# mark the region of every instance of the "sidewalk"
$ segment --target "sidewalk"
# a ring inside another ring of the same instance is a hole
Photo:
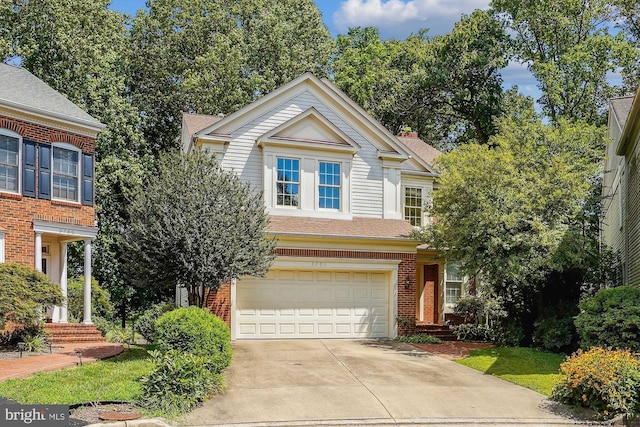
[[[84,342],[80,343],[69,343],[54,345],[54,347],[62,347],[62,349],[52,354],[44,354],[36,356],[27,356],[26,354],[21,358],[0,360],[0,382],[12,378],[26,378],[38,372],[51,371],[77,366],[79,362],[79,358],[76,354],[76,350],[82,350],[82,363],[90,363],[100,359],[108,358],[120,354],[124,349],[122,344],[99,342]]]

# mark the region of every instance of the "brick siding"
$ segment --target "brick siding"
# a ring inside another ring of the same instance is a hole
[[[94,206],[86,206],[69,202],[38,199],[10,193],[0,193],[0,227],[5,228],[5,262],[22,264],[33,268],[35,256],[34,250],[35,240],[32,221],[37,220],[50,221],[68,224],[88,226],[94,226]],[[95,142],[92,138],[0,115],[0,128],[8,129],[19,134],[24,138],[40,143],[66,142],[80,148],[83,152],[93,154],[95,149]]]

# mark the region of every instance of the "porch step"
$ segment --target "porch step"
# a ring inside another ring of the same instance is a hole
[[[456,341],[456,337],[452,332],[450,326],[446,325],[431,324],[427,324],[417,323],[415,329],[415,333],[422,333],[431,335],[445,341]]]
[[[106,340],[96,326],[91,324],[50,323],[45,325],[44,330],[48,334],[49,340],[52,344],[75,342],[105,342]]]

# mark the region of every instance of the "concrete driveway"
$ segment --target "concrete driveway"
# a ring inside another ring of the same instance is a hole
[[[451,424],[466,425],[509,425],[520,424],[549,426],[575,423],[548,411],[549,403],[542,395],[403,344],[384,341],[307,340],[284,341],[247,341],[234,343],[234,361],[226,373],[228,388],[226,394],[214,397],[181,420],[181,424],[195,426],[237,424],[282,425],[394,425],[398,424],[427,425]]]

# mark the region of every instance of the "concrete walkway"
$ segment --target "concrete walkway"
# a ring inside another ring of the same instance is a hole
[[[82,360],[83,364],[110,357],[120,354],[123,350],[123,345],[119,344],[102,342],[83,342],[81,343],[67,343],[53,346],[64,347],[60,350],[51,354],[45,354],[34,356],[29,356],[25,353],[24,357],[11,359],[0,360],[0,381],[12,378],[26,378],[38,372],[51,371],[77,366],[79,361],[76,351],[78,349],[82,351]]]
[[[269,425],[452,425],[566,425],[577,423],[561,415],[557,407],[540,394],[421,351],[410,345],[383,341],[294,340],[290,341],[247,341],[234,343],[234,361],[226,372],[229,388],[226,394],[214,397],[180,420],[180,424],[195,426],[230,425],[264,426]]]

